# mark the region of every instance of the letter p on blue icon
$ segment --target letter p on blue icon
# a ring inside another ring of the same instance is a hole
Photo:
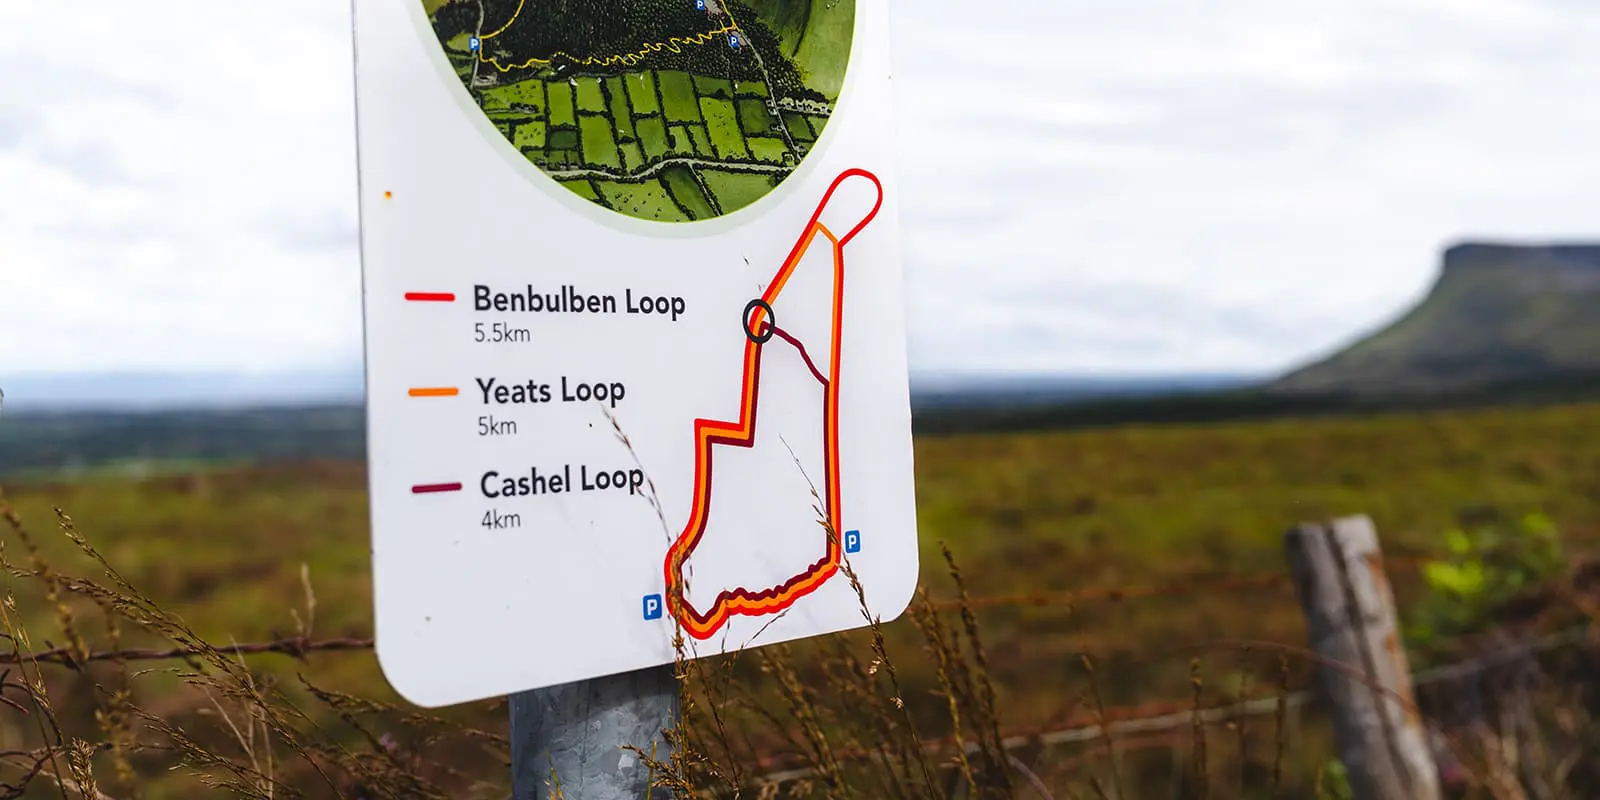
[[[852,530],[846,532],[844,536],[844,548],[846,553],[858,553],[861,549],[861,538],[859,530]]]
[[[469,37],[469,51],[475,53],[480,50],[481,44],[479,37]]]
[[[657,594],[648,595],[643,598],[643,616],[646,621],[651,621],[660,619],[663,614],[663,600],[661,595]]]

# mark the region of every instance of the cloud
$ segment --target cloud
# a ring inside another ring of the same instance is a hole
[[[259,368],[347,363],[359,356],[360,326],[348,9],[315,0],[243,5],[182,1],[151,7],[100,1],[77,4],[9,4],[0,14],[0,47],[7,75],[23,76],[0,89],[0,200],[0,278],[6,298],[0,326],[0,366],[9,371],[57,370]]]
[[[1285,368],[1390,318],[1428,288],[1444,245],[1465,236],[1600,237],[1600,160],[1591,155],[1600,107],[1588,100],[1600,78],[1600,6],[1583,0],[1266,0],[1079,2],[903,0],[892,5],[913,368],[1155,371]],[[0,12],[0,74],[23,77],[0,85],[0,365],[6,371],[320,366],[359,359],[361,336],[348,4],[309,0],[254,4],[170,0],[158,9],[103,0],[6,5]]]
[[[268,215],[262,222],[262,226],[278,249],[298,255],[319,254],[346,256],[359,248],[359,231],[346,214],[324,213],[312,215],[297,213],[281,212]]]
[[[9,149],[19,146],[26,130],[31,124],[19,110],[15,109],[0,110],[0,149]]]
[[[924,366],[955,359],[965,368],[1279,369],[1390,319],[1428,288],[1443,244],[1463,236],[1600,237],[1589,209],[1600,207],[1600,166],[1585,143],[1600,122],[1583,86],[1600,79],[1599,10],[1578,3],[1408,2],[1209,3],[1141,2],[1091,8],[1086,3],[989,5],[978,15],[950,0],[927,0],[897,13],[896,60],[904,140],[905,213],[911,269],[913,352]]]

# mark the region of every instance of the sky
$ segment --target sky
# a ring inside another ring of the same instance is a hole
[[[1428,290],[1444,246],[1464,238],[1600,240],[1600,46],[1600,4],[1587,0],[1051,0],[891,0],[912,370],[1102,373],[1271,372],[1295,366],[1393,318]],[[360,364],[361,329],[350,21],[345,0],[205,1],[0,3],[0,372],[311,370]]]

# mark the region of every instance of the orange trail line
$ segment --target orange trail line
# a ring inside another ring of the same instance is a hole
[[[852,169],[840,174],[818,205],[815,213],[761,299],[771,305],[819,233],[830,241],[833,268],[832,339],[829,355],[830,380],[824,381],[824,513],[829,532],[825,556],[780,586],[755,592],[742,588],[720,592],[710,610],[701,613],[686,600],[682,566],[703,537],[710,505],[713,446],[720,444],[748,448],[753,446],[763,343],[746,340],[739,421],[695,420],[696,460],[694,503],[688,522],[666,555],[664,567],[669,609],[682,628],[696,639],[708,639],[734,614],[753,616],[775,613],[791,606],[797,599],[815,590],[836,573],[842,560],[837,531],[840,514],[838,407],[843,303],[843,247],[875,217],[882,204],[882,187],[876,176],[864,170]],[[836,188],[851,176],[867,176],[878,188],[878,202],[864,219],[841,238],[819,221]],[[783,338],[800,352],[815,376],[821,378],[801,343],[785,334]],[[767,323],[765,311],[759,308],[749,321],[752,331]]]
[[[459,389],[455,387],[423,387],[423,388],[411,388],[408,393],[410,397],[453,397],[459,395]]]

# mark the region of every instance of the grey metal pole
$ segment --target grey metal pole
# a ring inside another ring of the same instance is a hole
[[[679,712],[678,685],[671,665],[515,694],[510,696],[511,750],[514,800],[646,800],[665,800],[672,795],[667,789],[650,790],[651,770],[628,746],[633,745],[663,764],[669,761],[669,745],[662,732],[676,725]]]

